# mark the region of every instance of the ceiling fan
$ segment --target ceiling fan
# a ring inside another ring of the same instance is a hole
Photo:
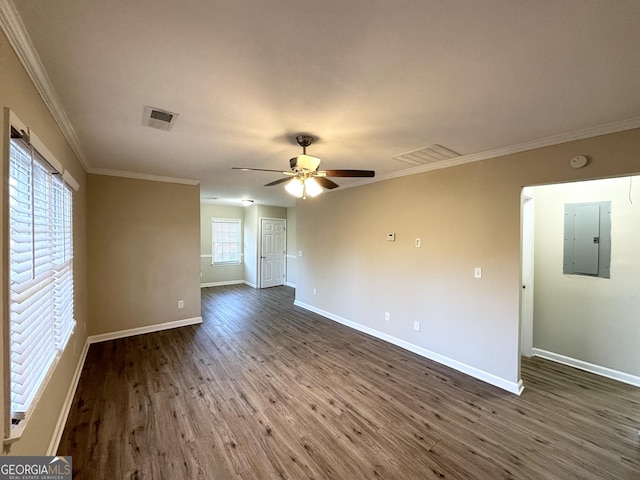
[[[321,159],[306,154],[306,148],[313,142],[314,138],[309,135],[298,135],[296,138],[297,142],[303,149],[303,153],[290,159],[290,171],[285,171],[266,169],[239,167],[233,167],[233,169],[248,171],[260,171],[277,172],[282,173],[285,177],[266,184],[265,186],[272,186],[287,182],[285,189],[291,194],[299,198],[306,199],[307,196],[314,197],[322,192],[322,188],[331,189],[338,187],[338,184],[326,177],[375,177],[375,172],[371,170],[318,170]]]

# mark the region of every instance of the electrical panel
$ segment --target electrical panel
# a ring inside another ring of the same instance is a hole
[[[565,204],[564,240],[564,259],[563,274],[585,275],[606,278],[610,278],[611,234],[611,202],[592,202],[588,203]]]

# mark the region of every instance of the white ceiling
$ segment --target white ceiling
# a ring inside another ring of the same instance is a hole
[[[13,1],[76,134],[85,161],[91,171],[113,170],[200,180],[202,198],[215,197],[227,202],[247,198],[263,204],[291,206],[294,202],[281,185],[267,188],[261,185],[279,178],[277,173],[231,171],[232,166],[286,169],[289,158],[301,152],[294,135],[305,132],[320,138],[307,152],[323,159],[321,169],[375,169],[379,179],[411,166],[392,159],[393,155],[439,143],[461,154],[468,155],[640,116],[640,2],[636,0],[525,0],[444,1],[406,0],[272,0],[254,1],[190,0],[45,0]],[[141,126],[143,107],[149,105],[181,114],[170,133]],[[344,187],[358,180],[336,179]]]

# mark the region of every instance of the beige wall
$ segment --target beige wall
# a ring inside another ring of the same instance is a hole
[[[535,187],[531,189],[535,199],[535,235],[534,250],[535,266],[533,347],[640,377],[640,291],[637,284],[640,274],[640,176]],[[563,275],[564,204],[571,203],[596,202],[611,201],[611,277],[607,279],[580,275]]]
[[[297,211],[295,207],[287,208],[287,244],[286,249],[287,259],[286,280],[286,284],[295,288],[296,283],[297,259],[296,234],[297,225],[296,216]]]
[[[283,207],[270,206],[262,205],[258,205],[258,225],[260,218],[272,218],[287,219],[287,209]]]
[[[87,288],[86,207],[87,184],[84,171],[9,44],[4,34],[0,30],[0,107],[10,107],[23,123],[30,127],[59,161],[69,170],[80,185],[79,191],[74,194],[74,259],[75,297],[74,314],[77,324],[75,331],[30,419],[21,439],[10,447],[9,455],[44,455],[50,443],[86,339],[86,326],[88,317]],[[4,153],[6,138],[0,137],[0,145]],[[7,263],[3,262],[3,279],[6,278]],[[3,234],[0,238],[5,239],[7,233],[3,224]],[[0,372],[4,372],[6,366],[2,365]],[[5,197],[4,193],[0,197],[0,203]],[[0,353],[0,361],[4,358],[4,354]],[[1,349],[4,342],[0,342]]]
[[[195,186],[97,175],[88,175],[88,250],[90,335],[113,332],[200,317],[200,213],[199,187]],[[177,309],[177,300],[184,300],[184,309]]]
[[[244,237],[244,281],[251,286],[257,287],[259,283],[258,278],[258,257],[260,226],[260,218],[287,218],[287,209],[282,207],[259,205],[255,204],[245,209],[245,216],[243,237]]]
[[[513,390],[519,380],[520,215],[520,194],[523,186],[640,172],[640,129],[558,145],[426,173],[379,182],[361,187],[330,192],[297,204],[297,248],[305,253],[298,261],[296,301],[341,319],[347,320],[434,355],[476,376]],[[579,153],[591,157],[588,167],[576,170],[569,167],[569,159]],[[473,267],[483,267],[483,279],[474,279]],[[396,234],[396,242],[386,241],[388,231]],[[419,236],[423,246],[415,249],[413,240]],[[421,321],[421,331],[413,330],[413,321]],[[384,321],[384,312],[391,312],[391,321]]]
[[[232,282],[242,282],[244,279],[244,268],[242,264],[232,265],[212,265],[212,218],[229,218],[240,219],[244,225],[244,213],[245,207],[240,207],[217,205],[202,203],[200,212],[201,222],[201,284],[205,285],[216,284],[222,284]]]
[[[243,247],[244,257],[243,267],[244,273],[244,281],[253,287],[257,287],[257,251],[258,245],[257,241],[258,227],[258,205],[255,204],[245,208],[245,212],[243,232],[243,237],[244,243]]]

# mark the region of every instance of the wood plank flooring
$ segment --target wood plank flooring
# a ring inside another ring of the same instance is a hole
[[[286,479],[483,479],[640,479],[640,389],[539,359],[523,360],[525,391],[521,398],[294,306],[294,291],[286,286],[259,291],[240,285],[202,289],[203,324],[95,344],[90,349],[58,453],[73,456],[74,479],[209,479],[213,480]]]

